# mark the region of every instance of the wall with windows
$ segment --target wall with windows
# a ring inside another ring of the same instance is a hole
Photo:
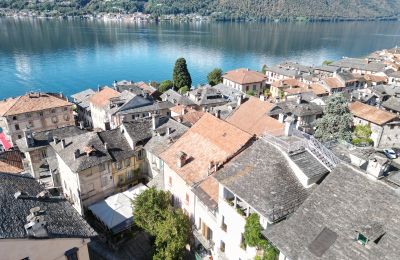
[[[0,252],[2,252],[2,259],[6,260],[23,259],[29,258],[29,260],[42,260],[46,259],[57,260],[66,260],[73,259],[74,255],[66,256],[69,253],[68,250],[75,251],[75,259],[84,260],[89,260],[89,256],[87,244],[90,242],[90,239],[78,238],[62,238],[58,239],[2,239],[0,243]]]
[[[76,125],[75,124],[72,106],[61,107],[50,109],[44,110],[21,114],[17,115],[7,116],[6,120],[8,127],[8,134],[11,138],[13,144],[15,145],[15,141],[23,137],[23,131],[28,128],[35,132],[58,128],[72,125]]]
[[[114,162],[111,165],[112,172],[114,183],[115,192],[122,192],[137,184],[143,176],[143,167],[144,161],[143,159],[144,155],[144,151],[139,154],[138,153],[134,156],[125,159],[120,161]]]
[[[242,85],[229,80],[224,78],[222,83],[233,88],[244,93],[249,92],[247,91],[252,91],[254,92],[256,96],[258,96],[262,94],[264,90],[266,85],[265,82],[258,82],[247,84]]]

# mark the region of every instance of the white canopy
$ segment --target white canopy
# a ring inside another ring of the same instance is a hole
[[[132,202],[140,193],[149,188],[143,184],[139,184],[124,192],[119,193],[109,197],[104,200],[90,206],[88,207],[94,215],[100,220],[111,230],[116,229],[121,229],[116,226],[126,223],[122,226],[130,226],[133,220],[133,209]]]

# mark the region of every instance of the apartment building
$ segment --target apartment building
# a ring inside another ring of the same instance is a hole
[[[262,95],[265,89],[266,85],[266,81],[267,79],[265,75],[256,71],[249,70],[249,69],[242,68],[226,72],[223,76],[223,84],[242,92],[242,93],[253,92],[257,96]]]
[[[50,93],[29,93],[25,95],[14,98],[10,98],[6,100],[0,101],[0,127],[5,136],[7,141],[13,145],[16,145],[16,140],[22,138],[24,135],[24,130],[29,129],[33,131],[42,131],[66,126],[75,125],[75,122],[73,112],[73,104],[69,102],[61,95]]]

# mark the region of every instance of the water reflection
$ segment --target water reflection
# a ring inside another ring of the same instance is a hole
[[[136,24],[111,22],[14,19],[4,19],[0,20],[0,79],[8,84],[0,93],[0,98],[10,95],[22,94],[28,88],[40,88],[44,90],[63,91],[69,94],[89,86],[95,87],[99,84],[109,84],[113,79],[150,80],[170,79],[173,65],[177,57],[187,57],[194,84],[205,82],[207,73],[214,67],[221,67],[226,70],[238,67],[247,67],[258,70],[264,63],[271,65],[284,60],[294,60],[309,64],[319,64],[328,59],[337,59],[343,56],[359,56],[364,55],[376,49],[392,47],[400,44],[400,23],[392,22],[340,23],[274,23],[268,24],[254,23],[168,24]]]

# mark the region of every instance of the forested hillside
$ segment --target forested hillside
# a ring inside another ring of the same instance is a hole
[[[9,8],[19,10],[36,10],[40,11],[53,10],[59,13],[69,15],[100,12],[133,12],[137,11],[149,13],[157,16],[167,14],[186,14],[195,13],[220,19],[274,19],[278,18],[285,19],[363,19],[397,17],[400,12],[400,0],[140,0],[110,0],[106,1],[102,0],[52,0],[48,1],[44,0],[32,0],[28,1],[18,0],[0,0],[0,8]]]

